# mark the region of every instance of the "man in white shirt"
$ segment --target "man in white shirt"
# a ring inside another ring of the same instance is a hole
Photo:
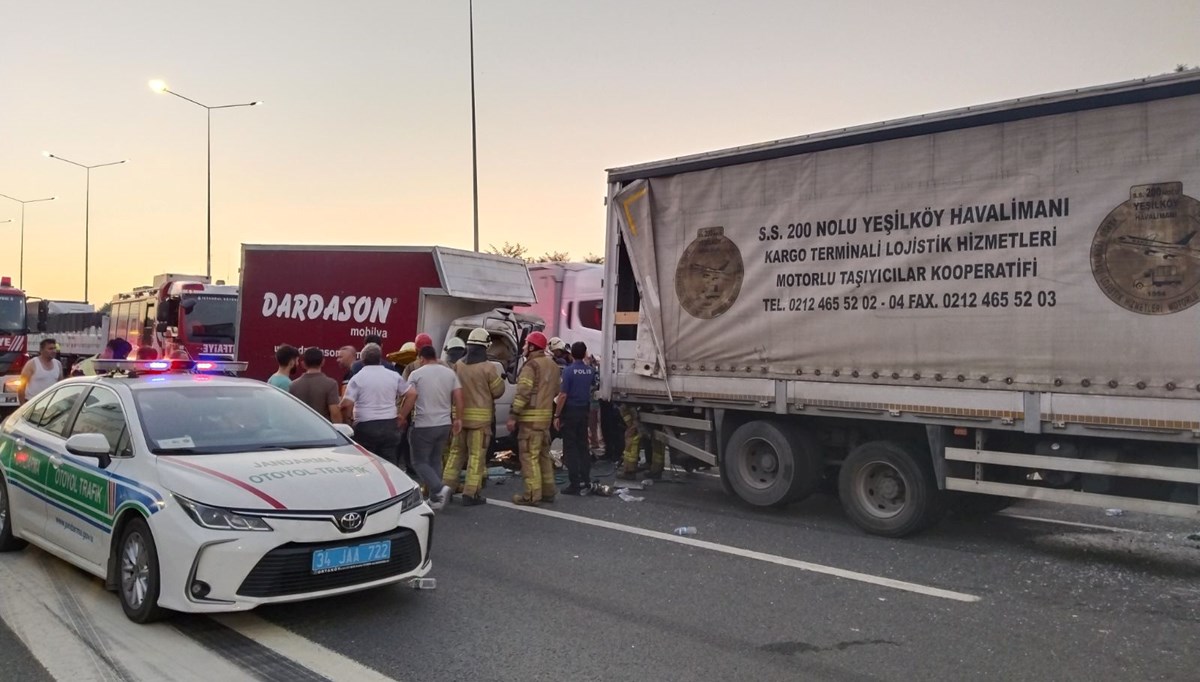
[[[398,373],[387,369],[381,365],[382,351],[378,344],[370,343],[363,348],[361,355],[364,366],[350,379],[342,403],[342,415],[353,415],[356,441],[369,451],[396,464],[399,429],[402,425],[397,406],[409,390],[409,385]]]
[[[439,361],[437,352],[431,344],[419,350],[419,366],[409,376],[409,388],[400,411],[400,420],[403,424],[411,411],[415,410],[410,437],[411,460],[421,482],[426,485],[433,509],[440,509],[448,502],[453,490],[442,482],[442,455],[452,434],[458,434],[462,427],[463,402],[461,385],[456,372]]]
[[[47,338],[41,341],[38,355],[26,362],[21,373],[22,380],[18,386],[18,398],[22,404],[48,388],[63,378],[63,372],[61,362],[56,358],[57,346],[55,339]]]

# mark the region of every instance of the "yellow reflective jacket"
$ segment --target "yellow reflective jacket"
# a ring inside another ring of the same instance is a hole
[[[464,360],[460,360],[454,365],[462,388],[464,411],[462,418],[464,428],[478,428],[491,427],[494,419],[494,401],[504,394],[504,381],[500,374],[500,370],[494,363],[486,361],[468,365]]]
[[[532,356],[525,364],[519,376],[516,393],[511,410],[517,421],[528,428],[541,429],[548,429],[553,418],[554,401],[560,391],[561,377],[560,369],[555,361],[544,352]]]

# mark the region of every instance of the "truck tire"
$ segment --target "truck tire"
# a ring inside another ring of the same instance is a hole
[[[819,483],[823,460],[818,447],[806,436],[781,424],[769,421],[753,421],[736,428],[724,451],[720,467],[722,478],[735,495],[750,505],[762,507],[781,506],[803,499],[813,492]]]
[[[868,533],[889,537],[904,537],[920,531],[936,523],[944,512],[943,497],[937,487],[930,459],[901,444],[889,441],[876,441],[863,444],[851,451],[843,463],[839,475],[839,496],[844,510],[854,523]]]

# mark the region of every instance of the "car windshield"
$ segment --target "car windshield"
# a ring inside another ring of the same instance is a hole
[[[0,334],[8,335],[22,333],[26,330],[26,303],[22,297],[10,295],[0,295]]]
[[[348,440],[323,419],[300,403],[275,387],[255,382],[240,384],[210,385],[192,383],[134,390],[134,400],[150,450],[159,455],[188,454],[206,454],[335,447],[347,444]]]
[[[226,296],[194,295],[184,297],[181,301],[187,340],[233,343],[237,311],[237,297]]]

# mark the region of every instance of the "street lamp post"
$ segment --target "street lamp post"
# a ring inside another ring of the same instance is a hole
[[[126,160],[90,165],[82,164],[51,153],[47,151],[42,154],[51,159],[57,160],[85,169],[85,259],[83,301],[88,302],[89,266],[90,189],[90,171],[95,168],[124,164]]]
[[[473,38],[473,0],[469,0],[469,35],[471,106],[472,156],[473,204],[473,225],[474,251],[478,253],[480,249],[479,240],[478,178],[477,162],[476,119],[475,90],[475,80]]]
[[[169,89],[162,80],[153,80],[148,84],[152,90],[159,93],[167,93],[206,109],[207,162],[206,227],[206,276],[211,280],[211,142],[211,111],[218,109],[223,109],[261,105],[262,101],[255,101],[247,103],[211,106],[202,103],[182,95]]]
[[[18,287],[23,289],[23,265],[24,243],[25,211],[25,204],[49,201],[53,201],[56,197],[51,197],[29,200],[23,200],[4,194],[0,194],[0,197],[6,198],[17,202],[21,204],[20,228],[19,265],[19,272]]]

